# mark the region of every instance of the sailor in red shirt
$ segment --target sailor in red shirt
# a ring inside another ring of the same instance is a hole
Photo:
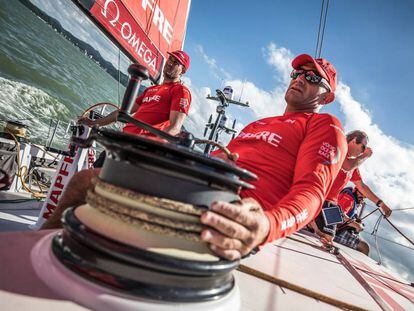
[[[368,137],[366,133],[359,130],[355,130],[346,135],[348,150],[347,156],[336,178],[323,206],[323,208],[338,206],[338,197],[342,189],[347,185],[349,181],[353,182],[362,194],[379,206],[387,218],[391,213],[391,209],[371,190],[369,186],[364,183],[358,168],[362,163],[372,155],[372,149],[367,146],[368,142]],[[335,235],[336,225],[326,225],[321,213],[311,225],[315,232],[329,241],[332,241],[332,237]],[[349,218],[345,217],[346,222]]]
[[[183,51],[175,51],[170,53],[163,70],[163,84],[149,87],[137,98],[134,105],[131,110],[134,118],[149,124],[172,135],[177,135],[180,131],[191,104],[191,94],[188,88],[181,83],[181,76],[188,70],[190,63],[190,57]],[[118,111],[114,111],[106,117],[99,119],[93,121],[87,118],[83,118],[77,122],[92,126],[102,126],[107,125],[116,121],[118,116]],[[140,135],[149,135],[148,132],[131,124],[126,124],[123,130],[123,132]]]
[[[163,71],[164,79],[163,84],[149,87],[137,98],[134,106],[131,111],[134,118],[149,124],[172,135],[177,135],[180,131],[185,118],[188,114],[191,102],[191,94],[188,88],[181,83],[180,79],[181,75],[185,73],[189,66],[190,61],[188,55],[182,51],[177,51],[169,53],[169,57]],[[142,135],[147,135],[150,133],[132,124],[128,124],[124,127],[123,131],[127,133]]]
[[[202,239],[210,244],[212,250],[222,257],[233,259],[239,258],[247,254],[256,246],[288,235],[302,228],[318,214],[346,155],[347,149],[345,137],[339,120],[328,114],[318,114],[321,105],[333,102],[336,85],[336,71],[330,63],[323,59],[315,59],[303,53],[292,61],[293,70],[291,76],[292,80],[285,95],[287,105],[284,115],[262,119],[247,126],[241,132],[228,146],[238,166],[248,169],[258,175],[254,190],[245,190],[241,192],[241,203],[230,203],[218,202],[212,205],[210,210],[202,215],[201,222],[215,229],[205,229],[202,233]],[[215,155],[222,157],[221,153]]]

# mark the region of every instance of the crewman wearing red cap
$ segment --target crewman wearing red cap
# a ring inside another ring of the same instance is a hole
[[[164,67],[163,74],[163,83],[158,85],[147,88],[137,99],[132,111],[135,119],[142,121],[168,133],[172,135],[177,135],[180,131],[191,104],[191,94],[188,88],[181,83],[180,78],[188,69],[190,64],[190,57],[183,51],[178,50],[168,53],[169,57]],[[148,134],[148,132],[131,124],[127,124],[122,131],[133,134]]]
[[[240,133],[228,146],[237,165],[254,173],[259,177],[254,183],[255,189],[243,190],[240,194],[242,201],[234,203],[216,202],[201,217],[201,222],[208,226],[201,234],[202,240],[209,243],[212,250],[220,256],[231,260],[243,257],[257,246],[291,234],[303,227],[316,217],[320,211],[323,203],[341,167],[347,152],[347,142],[340,121],[332,115],[318,113],[322,106],[333,101],[337,81],[335,68],[325,59],[315,59],[309,55],[303,54],[293,59],[292,66],[291,81],[285,95],[287,106],[283,115],[259,120],[248,125]],[[216,156],[224,157],[219,151]]]

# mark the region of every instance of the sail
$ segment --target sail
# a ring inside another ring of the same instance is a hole
[[[182,49],[184,42],[187,22],[191,0],[142,0],[138,1],[134,0],[72,0],[89,13],[90,16],[111,38],[119,46],[135,61],[148,68],[152,80],[158,80],[164,63],[167,56],[167,52]]]

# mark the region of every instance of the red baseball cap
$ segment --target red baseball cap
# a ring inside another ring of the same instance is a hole
[[[315,59],[311,56],[307,54],[301,54],[295,58],[292,62],[292,67],[295,69],[300,69],[300,67],[308,63],[313,63],[321,77],[327,80],[332,91],[331,91],[326,99],[325,104],[327,104],[333,101],[335,97],[334,93],[336,89],[337,81],[337,74],[336,70],[330,62],[325,59],[321,58]]]
[[[177,59],[180,64],[184,66],[185,70],[187,71],[190,65],[190,58],[186,52],[179,50],[178,50],[171,52],[166,52],[170,55]]]

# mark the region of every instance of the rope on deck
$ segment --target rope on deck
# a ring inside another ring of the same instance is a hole
[[[345,310],[367,311],[368,310],[352,304],[330,297],[297,285],[265,273],[242,264],[237,269],[242,272],[253,276],[269,282],[279,286],[296,292],[318,300],[329,304],[342,309]]]

